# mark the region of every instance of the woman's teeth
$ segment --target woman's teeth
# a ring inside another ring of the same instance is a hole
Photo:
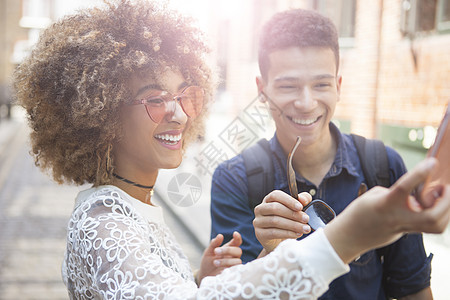
[[[317,121],[318,118],[312,119],[301,119],[292,117],[291,119],[294,123],[302,125],[310,125]]]
[[[181,139],[182,135],[181,133],[177,135],[171,135],[167,134],[163,135],[155,135],[155,139],[156,138],[163,141],[164,143],[171,144],[177,144]]]

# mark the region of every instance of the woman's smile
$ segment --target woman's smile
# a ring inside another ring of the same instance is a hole
[[[182,146],[182,139],[183,135],[182,130],[173,130],[169,131],[163,132],[154,135],[155,139],[163,146],[169,149],[174,150],[180,149]]]

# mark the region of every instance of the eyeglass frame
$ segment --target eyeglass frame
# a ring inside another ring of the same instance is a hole
[[[167,110],[167,104],[170,102],[178,102],[184,113],[190,118],[195,119],[200,113],[192,117],[186,110],[184,106],[182,101],[181,101],[185,91],[191,88],[197,88],[202,94],[200,104],[200,112],[203,108],[204,89],[195,85],[191,85],[193,86],[188,86],[183,89],[180,93],[172,94],[167,91],[163,90],[157,90],[161,92],[157,96],[153,96],[145,98],[137,99],[133,100],[126,105],[130,106],[135,105],[144,105],[147,113],[150,119],[155,123],[160,124],[164,118],[168,113],[175,113],[176,106],[174,105],[172,110]],[[149,111],[149,107],[147,101],[160,98],[164,102],[165,108],[165,112],[160,121],[156,121]],[[170,97],[170,100],[166,100],[167,97]]]
[[[295,176],[295,172],[292,166],[292,161],[293,155],[301,141],[300,135],[298,136],[295,144],[291,150],[288,155],[287,162],[287,177],[290,194],[292,197],[298,200],[298,190]],[[331,220],[335,218],[336,214],[332,208],[325,202],[322,200],[316,199],[312,201],[301,210],[306,213],[308,209],[315,205],[320,205],[330,211],[333,216]],[[313,232],[319,228],[314,228],[308,222]],[[325,225],[327,223],[323,222]]]

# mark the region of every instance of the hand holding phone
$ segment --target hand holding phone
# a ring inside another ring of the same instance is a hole
[[[450,102],[447,106],[446,112],[440,125],[433,145],[428,152],[427,157],[435,157],[438,161],[438,166],[436,166],[423,184],[419,186],[416,192],[416,198],[423,208],[427,208],[433,205],[435,199],[441,195],[443,186],[450,183]]]

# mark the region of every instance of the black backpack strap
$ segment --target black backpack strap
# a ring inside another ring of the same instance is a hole
[[[376,186],[390,187],[389,165],[386,148],[382,141],[373,139],[367,139],[359,135],[351,134],[352,137],[357,150],[364,176],[366,180],[369,189]]]
[[[244,162],[248,183],[248,193],[249,205],[252,210],[253,211],[256,206],[261,203],[264,197],[274,189],[274,170],[269,142],[265,139],[260,139],[257,143],[241,152]]]
[[[366,180],[369,189],[376,186],[390,187],[389,165],[386,148],[382,141],[373,139],[367,139],[359,135],[351,134],[352,137],[357,150],[364,176]],[[376,249],[377,254],[382,263],[384,261],[384,257],[388,250],[388,246]]]

